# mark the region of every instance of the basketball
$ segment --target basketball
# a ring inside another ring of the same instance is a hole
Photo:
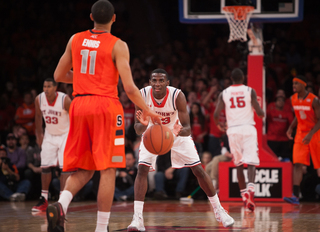
[[[172,132],[171,131],[168,127],[163,125],[155,124],[147,129],[144,134],[143,137],[143,141],[144,145],[149,152],[153,154],[160,155],[167,154],[165,153],[169,152],[172,147],[174,141],[174,137]]]

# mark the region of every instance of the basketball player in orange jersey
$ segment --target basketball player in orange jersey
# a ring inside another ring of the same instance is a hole
[[[223,226],[228,227],[233,225],[234,219],[228,215],[221,205],[218,197],[212,183],[211,179],[202,167],[200,159],[191,136],[191,131],[189,115],[185,96],[181,90],[170,86],[169,85],[168,75],[166,71],[162,69],[156,69],[151,72],[149,83],[150,85],[140,90],[142,96],[147,105],[159,114],[165,116],[162,120],[162,124],[170,128],[175,136],[173,145],[171,149],[171,158],[172,168],[178,168],[190,167],[195,176],[196,176],[200,186],[208,196],[214,211],[217,221],[222,222]],[[139,150],[138,174],[135,181],[134,190],[134,213],[132,223],[128,226],[127,231],[145,231],[143,219],[143,210],[144,200],[148,185],[147,178],[149,171],[154,171],[156,162],[157,156],[149,152],[144,146],[142,141]],[[137,116],[135,127],[136,133],[143,136],[145,130],[154,124],[143,117],[140,106],[136,106]]]
[[[293,156],[293,162],[294,166],[293,175],[293,193],[292,197],[284,197],[284,200],[289,203],[295,204],[299,204],[300,185],[303,175],[303,166],[305,165],[310,166],[310,153],[312,159],[314,168],[318,170],[318,175],[320,178],[320,157],[319,152],[320,146],[319,141],[320,143],[320,106],[319,99],[313,94],[306,91],[306,78],[303,76],[298,76],[293,79],[293,89],[295,94],[291,96],[291,101],[295,115],[294,119],[287,131],[287,136],[292,140],[292,131],[297,126],[296,134],[294,139]]]
[[[255,127],[254,114],[254,110],[260,118],[264,117],[264,113],[257,100],[257,96],[255,90],[243,84],[244,80],[244,75],[241,69],[237,68],[232,71],[231,75],[232,85],[221,92],[218,98],[218,102],[214,114],[214,120],[218,127],[224,131],[226,128],[220,125],[219,118],[220,112],[225,109],[228,128],[227,127],[227,133],[229,141],[229,145],[234,158],[234,163],[237,167],[237,175],[239,188],[246,210],[254,211],[255,205],[254,201],[255,183],[256,170],[255,166],[259,165],[260,161],[258,156],[257,135],[257,131]],[[246,187],[244,173],[244,164],[247,164],[248,174],[248,183]]]
[[[54,73],[54,77],[57,82],[72,83],[75,97],[71,104],[69,112],[70,116],[70,128],[65,150],[63,171],[75,171],[67,180],[58,202],[48,206],[47,210],[48,232],[64,231],[64,222],[67,209],[73,197],[92,177],[96,169],[100,172],[100,181],[97,199],[98,205],[96,232],[107,232],[115,188],[115,182],[116,168],[125,168],[124,129],[124,122],[123,109],[118,97],[117,87],[120,74],[124,88],[129,98],[143,110],[145,116],[160,122],[161,117],[153,111],[146,105],[133,81],[129,61],[129,51],[126,43],[111,34],[111,27],[116,18],[113,5],[108,0],[101,0],[94,3],[91,9],[90,17],[94,22],[94,28],[74,35],[70,39]]]
[[[36,112],[35,119],[36,133],[37,143],[41,149],[41,182],[42,188],[40,200],[37,205],[32,208],[33,213],[34,212],[46,211],[48,204],[48,192],[52,176],[52,168],[57,166],[58,163],[60,169],[63,169],[63,156],[69,129],[69,111],[71,100],[67,94],[57,91],[57,83],[52,78],[48,78],[44,81],[43,88],[43,92],[38,95],[35,100],[35,108]],[[60,178],[60,186],[61,192],[65,186],[65,182],[70,173],[62,172]],[[43,133],[43,119],[46,125],[45,129],[45,133]]]

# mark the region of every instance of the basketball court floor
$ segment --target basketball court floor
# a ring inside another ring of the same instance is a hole
[[[214,214],[208,201],[196,201],[192,204],[183,204],[178,201],[145,201],[144,219],[146,231],[159,232],[166,232],[177,231],[181,232],[188,231],[233,231],[256,232],[278,231],[293,232],[313,232],[320,231],[320,202],[312,203],[303,203],[299,206],[295,206],[285,203],[272,203],[258,202],[254,213],[246,213],[240,202],[221,202],[224,207],[235,220],[234,226],[230,228],[225,228],[215,220]],[[31,208],[36,202],[31,201],[14,203],[1,201],[0,204],[0,231],[7,232],[31,232],[46,231],[47,227],[45,213],[31,214]],[[95,202],[91,201],[86,201],[82,202],[72,202],[67,215],[66,231],[71,232],[85,231],[94,232],[96,223],[96,214],[97,208]],[[133,202],[115,202],[112,207],[112,212],[109,225],[110,231],[126,231],[126,227],[130,224],[133,212]]]

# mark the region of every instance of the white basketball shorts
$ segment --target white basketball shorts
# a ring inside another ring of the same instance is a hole
[[[179,136],[175,138],[171,151],[171,161],[172,167],[177,169],[185,167],[191,167],[200,164],[200,159],[191,136]],[[145,165],[150,167],[150,171],[155,171],[157,155],[150,153],[145,147],[143,143],[143,138],[142,138],[139,150],[139,165]]]
[[[254,125],[243,125],[241,126],[237,126],[228,128],[227,133],[231,152],[234,158],[234,163],[237,167],[243,164],[255,165],[256,166],[260,164],[260,161],[258,155],[257,133],[256,129]]]
[[[61,169],[63,166],[63,161],[64,151],[68,135],[68,133],[67,133],[60,135],[52,135],[46,132],[44,136],[44,137],[41,149],[41,167],[43,168],[60,165],[59,166]]]

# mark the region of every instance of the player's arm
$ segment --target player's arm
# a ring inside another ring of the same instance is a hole
[[[39,100],[40,95],[38,95],[35,100],[35,129],[36,141],[39,147],[41,148],[42,143],[43,139],[43,130],[42,126],[43,122],[42,117],[42,113],[40,109],[40,105]]]
[[[142,110],[143,114],[144,117],[149,116],[154,119],[155,119],[159,122],[160,122],[159,118],[162,118],[147,106],[142,97],[139,90],[135,84],[133,80],[130,66],[129,61],[129,50],[127,44],[121,40],[118,40],[115,44],[113,49],[112,56],[116,66],[119,72],[123,85],[125,91],[130,100]]]
[[[263,118],[265,115],[263,111],[260,106],[260,105],[257,100],[257,95],[255,90],[253,89],[252,88],[251,95],[251,102],[252,106],[255,110],[258,116],[258,117]]]
[[[318,98],[314,98],[312,104],[312,106],[313,108],[318,121],[317,122],[313,128],[310,131],[303,139],[302,141],[304,144],[308,144],[311,140],[313,135],[320,129],[320,103]]]
[[[292,140],[293,139],[292,134],[293,130],[297,125],[297,120],[296,116],[295,116],[290,125],[288,128],[287,132],[286,133],[287,137]]]
[[[71,100],[69,96],[67,94],[64,100],[64,109],[68,112],[69,112],[70,104],[71,104]]]
[[[222,97],[223,93],[224,92],[221,92],[218,97],[218,102],[215,109],[213,116],[213,119],[215,123],[220,130],[224,130],[222,124],[221,126],[219,122],[219,118],[221,111],[225,108],[225,104]]]
[[[180,92],[177,97],[176,102],[176,108],[177,106],[179,120],[182,126],[182,127],[176,123],[174,126],[174,130],[177,129],[178,129],[178,133],[175,135],[180,136],[189,136],[191,133],[190,119],[189,114],[187,110],[187,102],[184,93],[180,91]]]
[[[56,82],[73,83],[73,71],[71,70],[72,66],[72,56],[71,47],[73,36],[69,39],[69,40],[64,53],[61,57],[57,66],[54,73],[54,78]]]
[[[142,117],[141,113],[142,113],[141,109],[137,106],[135,106],[135,110],[136,114],[134,128],[136,132],[137,135],[141,135],[147,128],[149,122],[149,118],[148,118],[143,122],[145,123],[141,123]]]

